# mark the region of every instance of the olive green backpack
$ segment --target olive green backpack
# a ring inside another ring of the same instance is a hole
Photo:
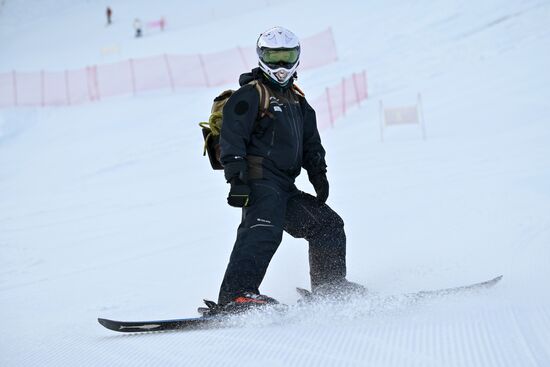
[[[225,90],[215,98],[212,105],[211,112],[208,122],[200,122],[199,125],[202,129],[204,144],[203,156],[208,154],[211,166],[215,170],[219,170],[223,169],[220,159],[220,150],[219,139],[222,126],[223,114],[223,108],[232,94],[236,91],[232,90]],[[254,85],[258,92],[260,97],[259,116],[260,118],[268,113],[270,98],[269,90],[261,83],[256,80],[252,80],[249,84]]]

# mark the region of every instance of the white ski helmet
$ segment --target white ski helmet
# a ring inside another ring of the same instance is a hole
[[[257,47],[256,49],[259,60],[259,66],[268,76],[280,85],[286,85],[293,76],[299,64],[300,50],[300,43],[298,37],[290,31],[280,26],[276,26],[261,33],[257,41]]]

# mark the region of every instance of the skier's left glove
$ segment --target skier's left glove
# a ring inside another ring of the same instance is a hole
[[[309,180],[313,186],[315,191],[317,195],[318,200],[324,203],[327,201],[329,194],[329,185],[328,180],[326,176],[326,173],[321,171],[322,172],[317,172],[313,174],[308,174]]]

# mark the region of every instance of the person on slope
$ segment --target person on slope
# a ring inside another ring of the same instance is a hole
[[[133,25],[135,32],[135,37],[138,38],[142,37],[142,24],[140,19],[138,18],[137,17],[134,21]]]
[[[112,9],[109,7],[106,8],[107,25],[110,25],[112,22]]]
[[[309,255],[311,286],[314,293],[326,295],[345,292],[364,292],[366,288],[346,280],[346,240],[343,219],[326,204],[329,193],[329,185],[326,174],[325,153],[316,124],[315,112],[299,89],[293,85],[300,60],[300,42],[296,35],[282,27],[275,27],[261,33],[257,41],[258,67],[240,76],[240,88],[229,99],[223,109],[223,121],[220,138],[221,156],[225,177],[230,186],[227,200],[229,205],[242,208],[242,221],[237,232],[237,236],[219,292],[218,306],[225,310],[232,311],[263,304],[278,303],[273,298],[260,294],[259,288],[271,260],[281,242],[283,230],[296,238],[305,238],[309,243]],[[301,191],[295,185],[295,178],[300,174],[301,168],[305,169],[316,193],[316,197]],[[270,100],[268,109],[260,113],[260,92],[251,84],[254,80],[267,88]]]

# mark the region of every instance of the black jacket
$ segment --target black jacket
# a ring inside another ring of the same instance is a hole
[[[307,170],[309,174],[326,171],[325,151],[322,145],[316,123],[315,112],[305,99],[292,90],[292,80],[287,86],[282,87],[271,81],[265,76],[259,68],[255,68],[249,73],[242,74],[239,80],[241,87],[230,97],[223,110],[223,123],[220,137],[221,159],[223,164],[233,161],[237,157],[245,157],[248,162],[250,179],[262,178],[273,175],[292,181],[298,176],[302,167]],[[270,90],[271,97],[267,115],[260,118],[259,108],[260,98],[257,90],[253,85],[247,84],[254,80],[258,80]]]

